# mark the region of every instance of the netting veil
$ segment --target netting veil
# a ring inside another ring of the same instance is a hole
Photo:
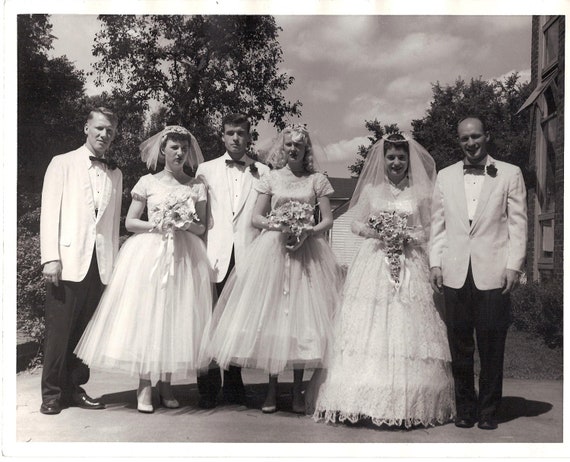
[[[426,149],[408,135],[404,134],[404,140],[398,141],[389,140],[386,135],[373,145],[369,151],[365,161],[348,209],[354,209],[354,216],[357,220],[365,221],[371,195],[381,195],[387,197],[390,193],[390,181],[386,172],[384,151],[386,143],[397,146],[401,143],[407,143],[409,148],[409,163],[407,175],[409,182],[409,187],[417,204],[419,212],[418,216],[413,217],[413,225],[422,227],[428,237],[431,218],[431,200],[437,172],[434,160]]]
[[[189,139],[189,144],[190,150],[188,153],[185,163],[195,170],[198,165],[204,161],[202,152],[196,139],[189,130],[183,127],[174,125],[165,127],[164,129],[142,142],[139,146],[141,158],[150,170],[155,170],[156,168],[161,149],[161,145],[168,135],[173,134],[180,135]]]

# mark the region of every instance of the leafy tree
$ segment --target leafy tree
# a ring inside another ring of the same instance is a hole
[[[484,120],[491,137],[489,149],[492,156],[519,166],[522,170],[528,185],[531,180],[527,166],[529,138],[529,111],[517,115],[516,113],[529,95],[531,90],[529,84],[519,82],[519,74],[514,72],[503,80],[486,81],[480,77],[467,82],[459,77],[453,85],[442,85],[438,82],[432,85],[433,99],[424,118],[412,121],[414,138],[428,150],[434,158],[438,169],[443,168],[463,158],[457,139],[457,122],[466,116],[471,115],[480,117]]]
[[[148,109],[150,101],[158,101],[163,107],[160,119],[164,123],[184,125],[195,134],[207,159],[218,155],[222,150],[219,128],[222,116],[230,112],[243,112],[249,116],[254,125],[267,116],[270,123],[282,128],[286,117],[300,115],[300,101],[292,103],[285,100],[283,94],[294,78],[278,71],[278,66],[282,61],[282,51],[277,39],[280,29],[271,16],[224,15],[198,16],[163,15],[157,16],[101,15],[102,29],[96,36],[93,54],[100,59],[94,64],[99,84],[106,82],[113,84],[113,94]]]
[[[48,15],[19,15],[17,19],[18,29],[17,59],[18,75],[18,135],[18,175],[19,185],[33,191],[39,191],[46,167],[53,155],[70,150],[81,140],[84,115],[78,112],[78,106],[84,99],[84,75],[65,57],[48,58],[48,53],[55,38],[51,33],[52,28]]]
[[[372,146],[386,134],[401,133],[397,125],[398,124],[383,125],[376,118],[372,121],[365,121],[365,127],[373,134],[367,138],[370,140],[369,146],[359,145],[357,154],[361,157],[357,159],[354,164],[351,165],[347,168],[350,170],[353,177],[358,177],[360,174],[369,151]]]

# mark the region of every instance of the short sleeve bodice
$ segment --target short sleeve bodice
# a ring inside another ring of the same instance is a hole
[[[283,168],[278,170],[274,170],[262,176],[256,187],[257,192],[271,195],[271,207],[274,209],[287,202],[293,200],[314,205],[317,203],[319,198],[332,194],[334,191],[329,181],[325,175],[317,172],[299,177],[295,176],[288,168]]]
[[[195,203],[206,200],[207,195],[205,185],[199,181],[194,179],[185,184],[171,185],[163,183],[152,174],[148,174],[140,178],[134,187],[131,192],[133,199],[145,202],[148,210],[150,222],[154,218],[152,215],[166,200],[174,194],[181,196],[190,191],[190,197]]]

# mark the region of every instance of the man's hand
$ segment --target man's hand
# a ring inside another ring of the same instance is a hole
[[[432,267],[430,270],[430,283],[432,287],[432,288],[436,293],[441,294],[442,292],[443,283],[442,272],[440,267]]]
[[[50,282],[58,286],[61,275],[62,266],[60,260],[54,260],[56,261],[51,261],[44,264],[43,270],[42,272],[44,277],[47,282]]]
[[[503,275],[502,280],[502,285],[503,289],[502,294],[507,294],[511,292],[517,285],[519,281],[519,272],[511,269],[507,269]]]

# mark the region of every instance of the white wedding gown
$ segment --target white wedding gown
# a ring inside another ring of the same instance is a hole
[[[389,270],[381,242],[373,237],[364,240],[347,274],[341,308],[334,321],[334,337],[329,368],[316,373],[306,394],[308,411],[314,411],[314,419],[328,422],[345,421],[355,422],[368,417],[376,425],[384,424],[409,427],[417,425],[427,426],[450,421],[455,414],[454,393],[446,328],[434,304],[426,253],[420,245],[406,247],[400,288],[396,290],[389,277]],[[370,212],[397,210],[410,214],[419,213],[408,188],[401,191],[392,188],[393,197],[387,199],[373,193],[369,197]]]

